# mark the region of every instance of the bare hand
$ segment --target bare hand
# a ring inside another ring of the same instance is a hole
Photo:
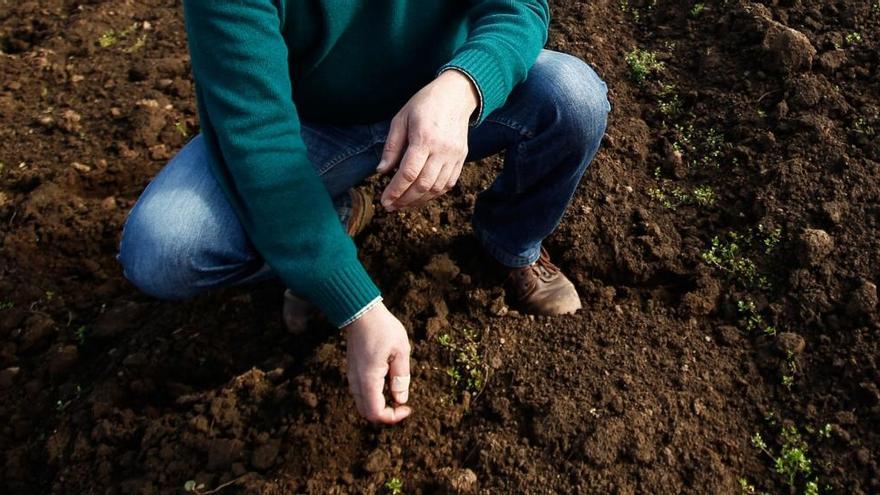
[[[410,373],[410,345],[407,333],[403,326],[388,310],[383,303],[379,303],[346,327],[347,339],[348,383],[358,410],[363,417],[373,423],[396,424],[411,414],[411,409],[404,405],[408,399],[408,389]],[[395,406],[387,406],[383,392],[387,381]]]
[[[385,145],[382,158],[377,169],[378,173],[386,173],[399,165],[399,169],[382,195],[381,204],[389,211],[421,206],[446,192],[456,184],[467,155],[467,143],[470,118],[479,103],[479,98],[476,88],[467,76],[456,70],[447,70],[413,96],[394,118]]]

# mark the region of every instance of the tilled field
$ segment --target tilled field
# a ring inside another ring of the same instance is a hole
[[[414,416],[395,428],[368,427],[357,415],[344,382],[344,341],[326,324],[316,323],[305,338],[288,335],[280,322],[281,287],[277,282],[227,291],[185,303],[160,303],[140,295],[122,277],[115,256],[124,216],[151,177],[199,129],[179,3],[173,0],[109,1],[28,0],[0,4],[0,493],[392,493],[399,482],[403,493],[879,493],[880,485],[880,323],[877,288],[880,271],[880,3],[874,0],[684,1],[555,1],[549,47],[578,55],[591,63],[609,84],[613,109],[605,143],[559,231],[546,244],[579,288],[586,307],[576,316],[553,319],[529,318],[510,309],[476,253],[467,222],[475,195],[497,172],[497,159],[470,165],[457,190],[421,211],[379,216],[360,241],[362,257],[414,339]]]

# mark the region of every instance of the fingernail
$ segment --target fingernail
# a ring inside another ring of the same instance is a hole
[[[386,166],[386,160],[384,159],[382,159],[379,163],[376,169],[379,173],[380,172],[384,171],[384,167]]]
[[[404,391],[402,392],[396,392],[395,395],[395,400],[400,404],[404,404],[407,402],[408,398],[408,391]]]

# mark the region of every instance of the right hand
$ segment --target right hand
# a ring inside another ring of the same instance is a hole
[[[380,302],[356,320],[345,327],[347,343],[348,379],[350,390],[355,400],[359,413],[369,421],[374,423],[393,424],[400,422],[411,414],[411,409],[404,405],[408,399],[408,390],[395,391],[391,386],[394,377],[406,377],[407,384],[410,376],[410,344],[406,330],[393,314]],[[387,382],[392,392],[394,406],[387,406],[383,392]]]

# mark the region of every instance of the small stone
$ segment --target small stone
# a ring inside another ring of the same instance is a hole
[[[769,71],[778,73],[789,74],[809,69],[817,52],[807,37],[801,32],[769,19],[769,23],[762,46],[765,51],[764,67]]]
[[[20,372],[20,367],[10,367],[0,371],[0,390],[4,390],[10,388],[13,384],[15,379]]]
[[[68,371],[75,366],[78,361],[78,348],[74,345],[69,345],[58,348],[51,357],[49,362],[48,369],[49,373],[53,378],[62,376]]]
[[[789,332],[783,332],[778,334],[776,341],[776,344],[779,351],[788,356],[796,356],[801,354],[804,350],[806,345],[803,337],[797,334]]]
[[[255,469],[263,471],[273,466],[279,453],[280,445],[280,440],[270,440],[269,442],[256,448],[252,455],[251,464]]]
[[[847,313],[852,316],[868,315],[875,311],[878,305],[878,295],[877,286],[873,283],[869,281],[863,280],[857,288],[851,293],[849,302],[847,306]]]
[[[818,58],[818,64],[821,69],[829,73],[834,73],[845,64],[847,57],[845,49],[836,49],[822,53]]]
[[[364,465],[364,469],[371,474],[381,473],[390,468],[391,462],[390,457],[387,452],[378,447],[368,455]]]
[[[453,262],[447,253],[442,253],[432,257],[429,263],[424,267],[425,271],[438,281],[443,282],[448,282],[458,276],[461,271],[459,267]]]
[[[471,494],[476,492],[478,479],[476,474],[470,469],[465,468],[461,469],[451,468],[446,468],[441,471],[441,478],[447,493],[459,495]]]
[[[44,343],[55,332],[55,322],[49,317],[40,313],[36,313],[27,319],[24,325],[24,329],[19,338],[19,344],[18,351],[21,352],[27,351],[37,347]]]
[[[826,231],[818,229],[805,229],[800,236],[800,243],[802,248],[799,253],[799,258],[804,265],[810,266],[814,266],[818,264],[830,254],[834,247],[834,243],[832,238]]]
[[[109,196],[101,201],[101,208],[106,211],[114,211],[117,207],[117,202],[115,196]]]
[[[208,446],[208,459],[206,467],[210,471],[224,470],[229,468],[231,464],[241,458],[244,445],[243,442],[237,439],[213,439]]]
[[[147,304],[124,301],[112,307],[97,318],[90,333],[90,337],[103,338],[107,338],[115,336],[127,330],[133,329],[138,326],[140,321],[146,313],[150,306]]]
[[[71,163],[72,168],[73,168],[79,172],[83,173],[87,173],[91,171],[91,167],[87,165],[78,162],[75,162]]]
[[[244,464],[240,462],[236,462],[231,465],[231,470],[234,476],[241,476],[248,472]]]
[[[496,316],[501,317],[505,316],[508,312],[509,309],[505,303],[503,296],[500,296],[493,301],[490,306],[490,313]]]

